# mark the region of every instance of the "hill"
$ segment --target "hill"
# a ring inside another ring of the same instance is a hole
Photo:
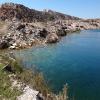
[[[77,17],[75,17],[68,15],[60,13],[50,10],[46,11],[48,10],[40,11],[39,11],[32,9],[29,8],[24,6],[25,5],[10,3],[4,3],[6,4],[2,4],[0,8],[0,19],[2,20],[6,20],[6,19],[10,20],[15,19],[20,20],[25,22],[26,20],[26,22],[39,21],[47,21],[62,20],[66,20],[68,19],[73,20],[80,19]]]

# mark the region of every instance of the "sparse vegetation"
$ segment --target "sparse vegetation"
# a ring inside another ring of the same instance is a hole
[[[2,99],[9,100],[7,99],[12,100],[16,100],[16,97],[20,95],[21,95],[22,91],[17,89],[18,88],[12,88],[10,79],[9,75],[14,74],[16,75],[16,79],[19,81],[24,83],[39,91],[41,92],[39,93],[42,93],[45,98],[44,100],[67,100],[67,89],[65,85],[63,91],[58,94],[60,95],[55,95],[52,91],[48,86],[48,85],[45,80],[43,74],[38,72],[34,73],[31,70],[22,68],[20,63],[17,61],[11,58],[6,55],[7,56],[2,56],[1,54],[0,58],[2,58],[2,61],[7,63],[8,62],[10,63],[5,67],[2,67],[5,65],[1,64],[0,65],[0,100],[4,100]],[[9,67],[8,69],[7,67],[8,65]],[[9,69],[10,67],[10,71]]]
[[[3,99],[8,100],[16,100],[16,97],[21,94],[21,90],[20,92],[17,88],[11,88],[11,83],[9,78],[9,74],[3,71],[0,71],[0,100],[5,100]]]

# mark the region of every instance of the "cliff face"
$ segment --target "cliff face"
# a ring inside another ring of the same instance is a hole
[[[0,19],[2,20],[6,20],[6,19],[10,20],[15,19],[28,22],[37,21],[48,21],[59,20],[57,19],[62,20],[71,19],[76,20],[74,19],[79,19],[79,18],[71,16],[56,12],[50,10],[46,11],[39,11],[32,9],[30,9],[22,5],[18,4],[8,3],[4,3],[6,4],[1,5],[0,10]]]

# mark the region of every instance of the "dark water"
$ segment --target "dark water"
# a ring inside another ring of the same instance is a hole
[[[73,100],[100,100],[100,30],[90,30],[86,31],[83,31],[79,33],[75,33],[67,36],[63,38],[62,39],[59,43],[51,45],[49,45],[45,47],[37,47],[26,50],[18,51],[16,52],[16,56],[18,57],[22,57],[25,64],[28,66],[36,65],[44,74],[46,77],[48,81],[49,79],[50,84],[55,91],[61,90],[64,84],[68,83],[70,95],[70,97],[74,99],[70,99]]]

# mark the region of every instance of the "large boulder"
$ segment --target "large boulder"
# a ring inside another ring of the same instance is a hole
[[[56,35],[58,34],[53,33],[51,34],[49,34],[46,38],[46,42],[49,43],[56,43],[59,39],[60,38]]]

